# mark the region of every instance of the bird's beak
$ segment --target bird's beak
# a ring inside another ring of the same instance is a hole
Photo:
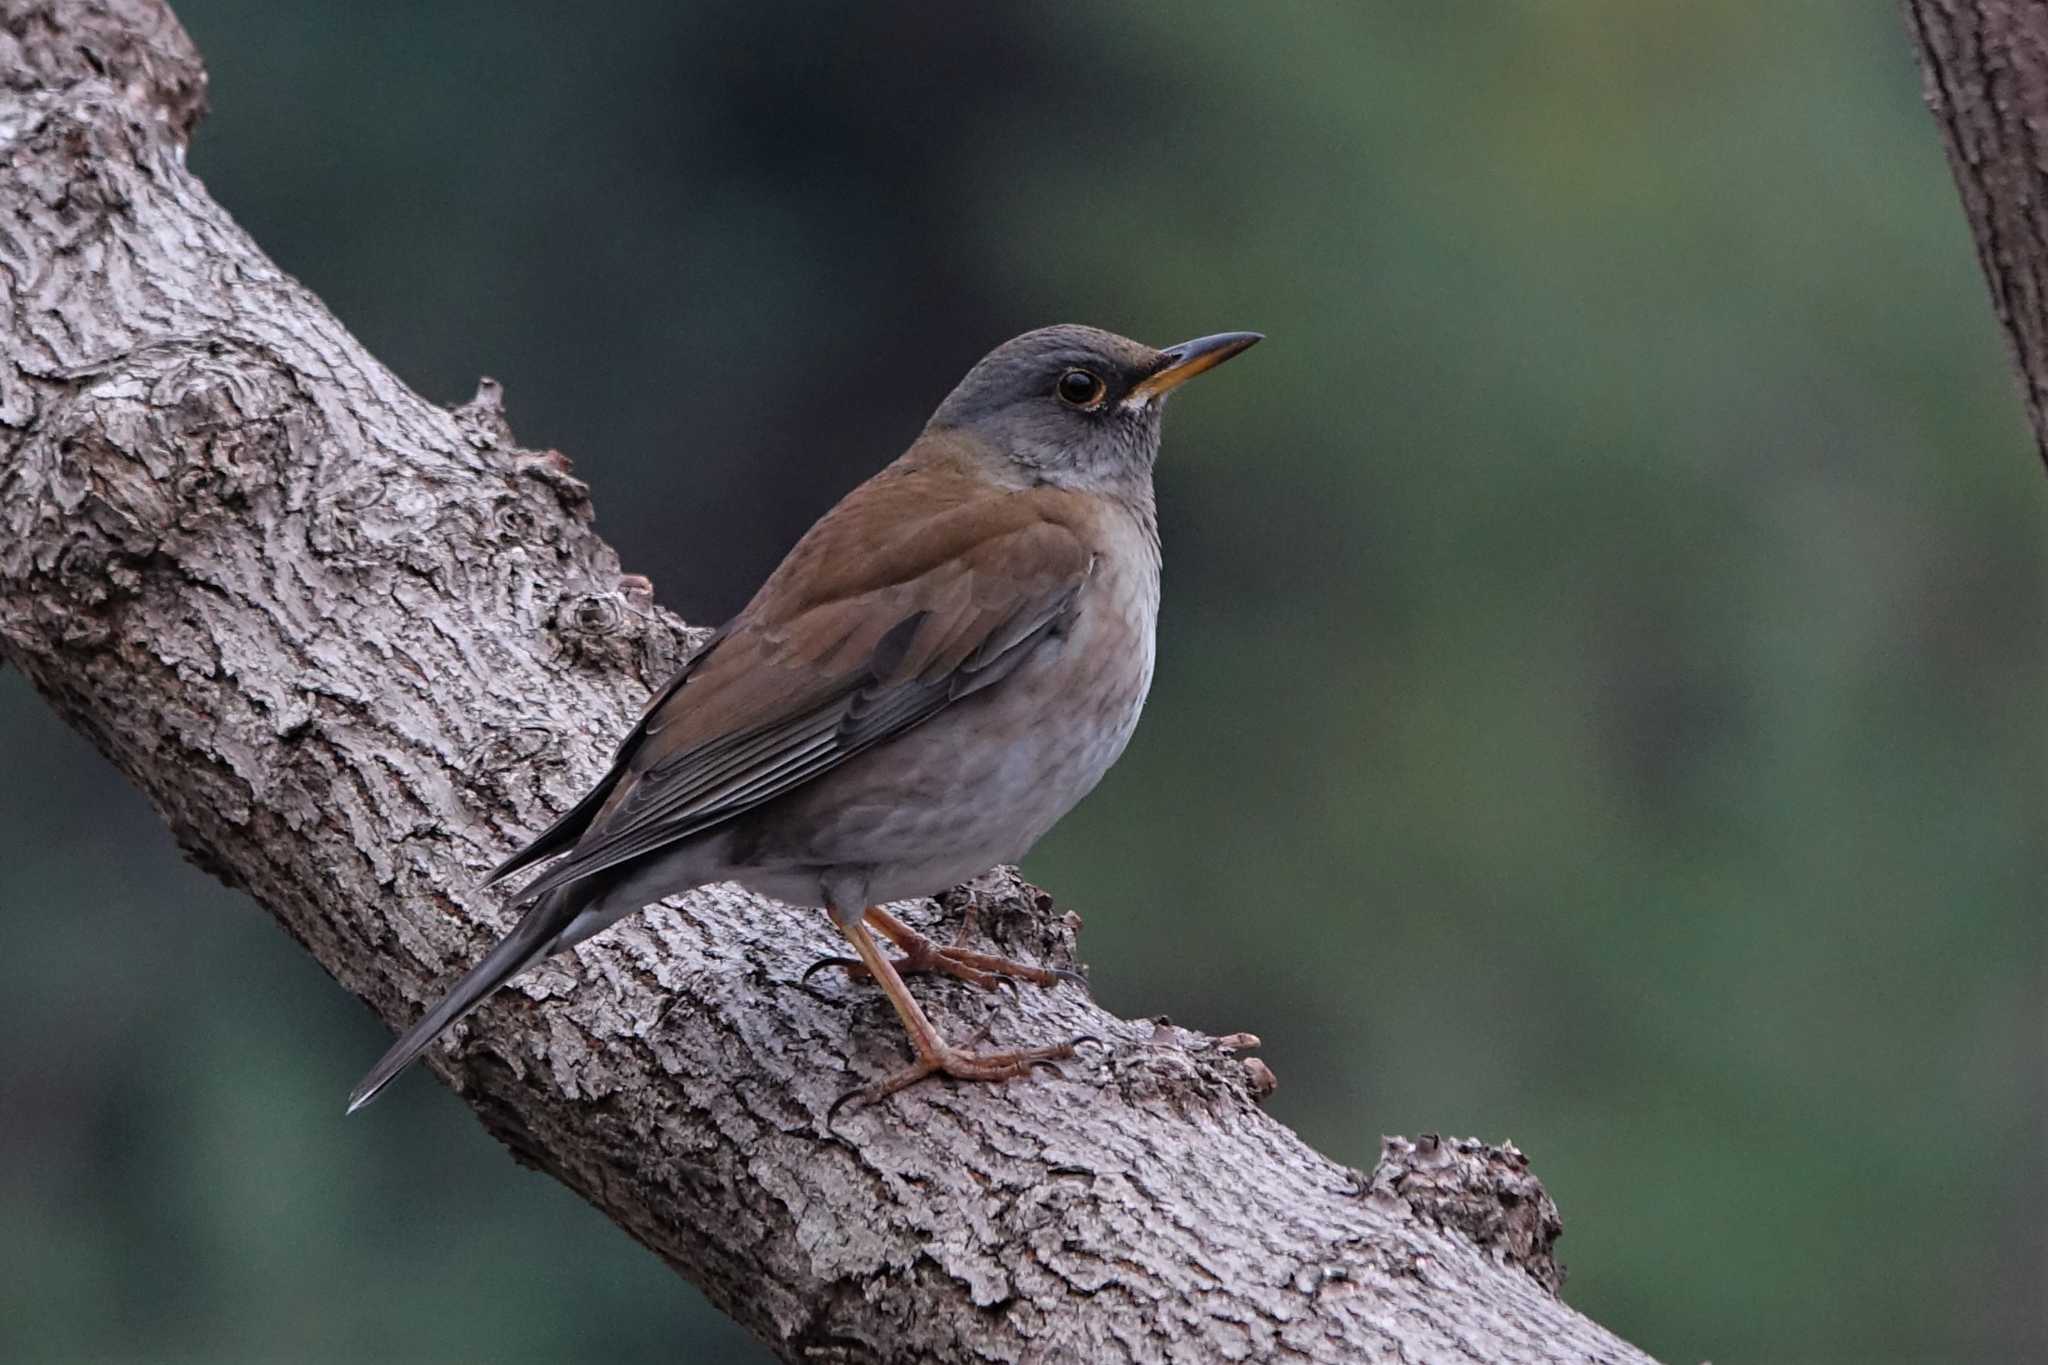
[[[1255,332],[1228,332],[1196,338],[1165,349],[1159,367],[1130,390],[1125,401],[1129,405],[1147,403],[1160,398],[1189,379],[1222,363],[1263,339],[1263,335]]]

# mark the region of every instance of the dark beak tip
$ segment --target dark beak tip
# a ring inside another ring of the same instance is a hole
[[[1188,340],[1168,348],[1165,353],[1183,358],[1187,358],[1219,352],[1235,354],[1265,339],[1264,334],[1251,331],[1233,331],[1208,335]]]
[[[1220,364],[1265,338],[1262,333],[1240,331],[1214,334],[1192,339],[1164,349],[1160,352],[1158,365],[1151,375],[1134,387],[1133,392],[1149,400],[1163,395],[1187,380]]]

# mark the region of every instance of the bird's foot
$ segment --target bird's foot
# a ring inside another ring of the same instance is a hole
[[[908,942],[898,941],[905,953],[893,963],[901,974],[943,973],[987,990],[992,990],[1010,980],[1021,980],[1045,987],[1052,987],[1064,980],[1085,987],[1085,979],[1070,969],[1040,967],[971,949],[958,944],[940,945],[927,938],[918,936]]]
[[[873,1104],[935,1074],[965,1081],[1000,1082],[1024,1076],[1041,1066],[1063,1076],[1056,1063],[1074,1057],[1078,1044],[1099,1041],[1089,1035],[1056,1045],[999,1052],[975,1053],[941,1044],[911,1064],[875,1082],[840,1096],[828,1110],[825,1121],[828,1129],[839,1110],[850,1103]]]
[[[1020,979],[1049,988],[1064,980],[1087,991],[1087,980],[1073,969],[1041,967],[970,949],[958,942],[943,946],[894,919],[872,912],[870,918],[903,953],[891,960],[899,975],[944,973],[987,991]],[[832,955],[811,964],[800,977],[800,984],[807,986],[812,976],[833,966],[845,970],[850,978],[857,980],[870,977],[866,967],[854,958]]]

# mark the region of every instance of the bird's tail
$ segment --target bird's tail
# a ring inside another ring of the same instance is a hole
[[[350,1094],[346,1113],[352,1113],[370,1102],[392,1080],[417,1058],[439,1035],[524,967],[587,935],[568,933],[588,897],[588,889],[573,883],[544,896],[529,909],[517,926],[453,987],[446,997],[409,1029],[391,1047]]]

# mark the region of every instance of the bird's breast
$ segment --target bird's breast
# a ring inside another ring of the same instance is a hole
[[[1083,784],[1075,800],[1090,790],[1122,752],[1136,726],[1155,670],[1159,581],[1156,560],[1133,563],[1112,560],[1101,564],[1077,602],[1078,610],[1066,635],[1046,651],[1040,725],[1051,732],[1072,726],[1074,778]],[[1062,753],[1047,755],[1060,762]]]
[[[944,790],[895,805],[896,818],[920,828],[905,830],[895,884],[882,888],[899,895],[929,894],[1001,863],[1015,863],[1098,783],[1127,747],[1140,716],[1154,671],[1158,568],[1143,564],[1097,566],[1065,631],[1041,641],[1031,658],[997,688],[935,718],[898,742],[927,751]]]
[[[973,844],[992,855],[983,865],[1015,861],[1096,785],[1125,749],[1137,725],[1154,671],[1158,586],[1157,565],[1103,557],[1076,600],[1076,609],[1065,628],[1039,642],[1030,658],[989,694],[950,710],[904,738],[952,750],[957,777],[947,798],[956,811],[975,810]]]

